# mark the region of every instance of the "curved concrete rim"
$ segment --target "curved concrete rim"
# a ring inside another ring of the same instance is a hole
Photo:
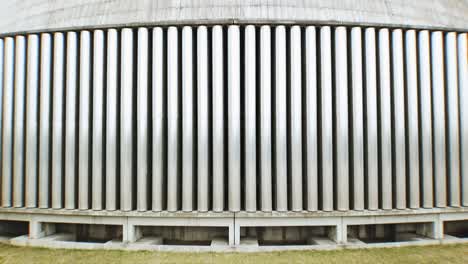
[[[409,1],[363,0],[303,1],[297,0],[279,0],[274,2],[257,0],[245,1],[204,0],[196,3],[171,0],[163,1],[89,0],[84,3],[78,0],[64,1],[58,1],[38,0],[34,1],[9,0],[3,2],[0,11],[0,34],[5,35],[34,32],[73,30],[87,28],[131,27],[135,26],[201,24],[311,24],[375,26],[449,30],[460,31],[468,31],[468,0],[419,0]]]

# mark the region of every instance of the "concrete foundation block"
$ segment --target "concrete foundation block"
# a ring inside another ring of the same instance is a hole
[[[41,240],[46,241],[76,241],[76,234],[64,233],[57,233],[41,238]]]
[[[366,245],[366,243],[361,240],[360,240],[357,238],[348,238],[347,240],[347,244],[350,245]]]
[[[333,240],[329,238],[325,237],[310,237],[309,239],[308,237],[307,243],[310,245],[322,245],[320,246],[336,245],[336,242]]]
[[[24,236],[14,237],[16,238],[11,238],[9,241],[11,245],[20,246],[27,246],[28,244],[29,239],[28,235],[22,235]]]
[[[259,245],[258,239],[256,238],[250,237],[245,238],[241,239],[240,244],[241,246],[258,247]]]
[[[405,241],[412,242],[421,241],[425,241],[430,240],[430,238],[420,235],[412,233],[398,233],[396,236],[396,240],[399,241]]]
[[[443,238],[444,240],[451,241],[461,241],[463,240],[457,237],[445,234]]]
[[[211,241],[211,245],[212,247],[221,246],[227,246],[229,245],[229,241],[224,238],[215,238]]]
[[[137,240],[137,241],[133,243],[131,244],[138,245],[162,245],[163,243],[163,239],[162,237],[152,236],[147,236],[149,237],[144,237]]]

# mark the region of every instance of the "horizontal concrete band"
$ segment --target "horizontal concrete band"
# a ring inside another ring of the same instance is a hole
[[[280,0],[270,4],[260,0],[242,1],[207,0],[195,2],[189,1],[136,1],[118,0],[114,1],[100,0],[93,0],[84,2],[77,0],[70,1],[26,0],[9,0],[2,2],[0,10],[0,34],[9,34],[13,33],[61,30],[83,28],[96,28],[150,24],[172,24],[241,23],[263,23],[312,22],[318,24],[324,23],[384,26],[399,26],[440,29],[446,29],[466,31],[468,23],[468,3],[463,0],[446,1],[442,0],[392,1],[378,0],[350,0],[316,1]]]
[[[349,237],[348,226],[399,224],[418,224],[420,228],[412,242],[407,243],[403,242],[384,244],[379,246],[392,246],[430,244],[450,242],[451,236],[445,235],[444,228],[444,223],[448,221],[468,221],[468,210],[464,208],[455,208],[422,210],[389,210],[393,214],[387,214],[382,211],[372,211],[349,213],[325,213],[318,218],[318,213],[241,213],[154,213],[132,213],[124,212],[117,214],[110,212],[108,216],[100,212],[72,210],[59,210],[41,211],[33,209],[18,209],[0,209],[0,221],[23,221],[29,223],[29,231],[28,235],[6,239],[0,236],[0,241],[18,245],[91,249],[127,249],[136,250],[140,249],[157,250],[180,250],[180,247],[160,244],[147,244],[143,242],[156,238],[142,237],[141,228],[145,226],[178,227],[222,227],[227,228],[228,240],[219,246],[212,242],[211,246],[185,247],[185,250],[197,250],[204,251],[238,249],[254,250],[315,249],[336,249],[343,246],[348,247],[358,246],[363,247],[374,247],[380,244],[374,244],[356,243],[356,239]],[[332,231],[327,236],[333,244],[324,244],[318,243],[314,246],[282,247],[273,247],[263,246],[259,248],[255,241],[250,244],[245,239],[241,242],[241,228],[252,227],[301,227],[299,226],[322,227],[330,227]],[[123,231],[122,241],[114,240],[101,244],[73,242],[72,234],[61,233],[52,226],[59,223],[70,224],[105,225],[121,226]],[[454,243],[466,243],[466,239],[454,239]],[[425,237],[418,240],[418,235]]]

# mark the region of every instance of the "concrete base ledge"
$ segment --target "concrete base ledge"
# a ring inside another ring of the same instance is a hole
[[[0,243],[18,246],[25,246],[45,248],[66,249],[97,250],[113,250],[136,251],[144,250],[149,251],[178,252],[242,252],[246,253],[251,252],[297,251],[314,250],[334,250],[351,249],[386,248],[413,246],[443,245],[452,244],[459,244],[468,243],[468,239],[449,239],[406,242],[375,243],[371,244],[357,244],[353,243],[345,244],[318,245],[290,246],[247,246],[245,245],[232,247],[230,246],[185,246],[163,245],[143,245],[124,243],[98,243],[76,242],[53,241],[49,241],[41,239],[30,239],[26,236],[22,237],[6,239],[0,239]]]
[[[4,222],[24,222],[21,235],[2,234],[2,227],[0,226],[0,242],[21,246],[81,249],[157,250],[165,251],[214,252],[246,252],[288,250],[327,250],[347,248],[364,248],[467,243],[468,239],[444,234],[444,222],[460,221],[464,227],[468,222],[468,211],[466,207],[456,208],[412,210],[398,210],[380,211],[338,212],[328,213],[318,212],[268,213],[260,212],[256,213],[172,212],[149,212],[141,213],[127,212],[121,213],[72,210],[49,210],[39,211],[35,209],[15,208],[0,208],[0,225]],[[162,236],[153,234],[155,228],[187,228],[195,229],[200,228],[216,228],[222,234],[205,243],[192,243],[181,241],[183,245],[167,243]],[[311,228],[304,244],[285,241],[276,245],[261,242],[259,233],[269,230],[270,236],[275,228]],[[111,226],[111,230],[118,228],[118,234],[110,231],[114,237],[101,243],[80,241],[95,241],[79,239],[80,225],[101,226]],[[394,240],[364,242],[361,238],[361,233],[366,235],[366,228],[374,228],[372,232],[385,233],[383,227],[388,225],[396,230]],[[410,232],[404,228],[411,228]],[[317,236],[315,232],[321,232]]]

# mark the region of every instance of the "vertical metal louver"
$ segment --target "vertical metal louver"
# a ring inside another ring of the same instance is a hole
[[[467,33],[404,29],[318,26],[216,25],[204,26],[104,29],[22,35],[0,38],[1,180],[1,207],[12,207],[138,211],[333,211],[420,208],[468,206],[468,68]]]

